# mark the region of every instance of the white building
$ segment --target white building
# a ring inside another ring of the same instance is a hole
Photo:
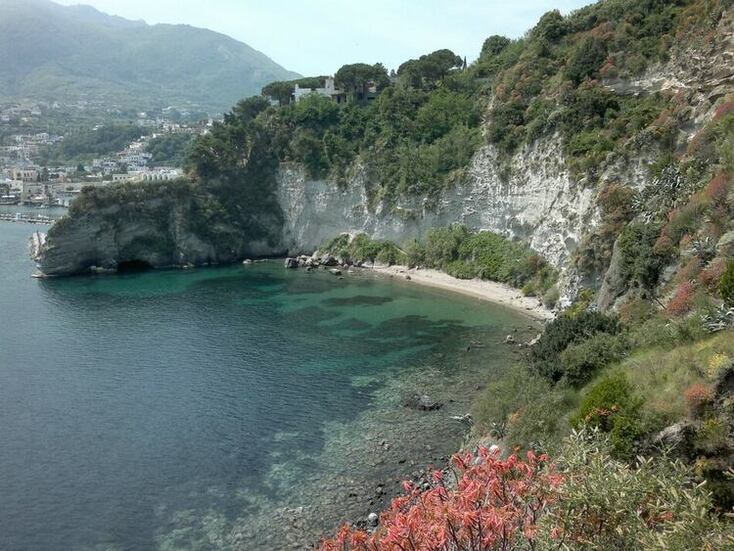
[[[333,100],[338,103],[342,103],[346,98],[345,93],[341,90],[336,89],[335,82],[333,77],[326,77],[324,88],[301,88],[297,83],[294,90],[294,96],[295,102],[298,102],[305,97],[311,94],[318,94]]]
[[[182,173],[180,170],[174,169],[161,169],[159,170],[149,171],[142,174],[142,181],[169,181],[174,180],[181,177]]]

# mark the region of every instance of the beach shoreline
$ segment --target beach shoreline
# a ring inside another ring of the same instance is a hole
[[[457,293],[508,307],[539,322],[546,322],[555,318],[555,313],[544,307],[536,297],[526,297],[518,290],[501,283],[477,279],[465,280],[459,279],[438,270],[423,268],[410,268],[401,265],[385,266],[378,265],[373,268],[366,268],[370,272],[387,277],[402,278],[407,281],[425,286]]]

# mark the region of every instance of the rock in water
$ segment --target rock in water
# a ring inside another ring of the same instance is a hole
[[[432,411],[440,409],[444,404],[434,400],[427,395],[415,394],[411,396],[404,402],[404,406],[413,409],[425,411]]]
[[[284,265],[286,269],[296,269],[299,267],[299,263],[298,259],[288,257],[290,258],[286,258]]]

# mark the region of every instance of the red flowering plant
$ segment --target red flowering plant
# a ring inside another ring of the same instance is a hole
[[[705,190],[706,197],[709,198],[714,205],[718,205],[726,203],[730,189],[730,179],[727,173],[723,171],[719,171],[712,179]]]
[[[454,456],[452,461],[457,479],[455,486],[445,482],[443,472],[434,472],[434,485],[425,491],[409,483],[404,484],[406,494],[393,500],[391,508],[382,514],[379,528],[372,534],[343,525],[334,538],[321,543],[320,551],[456,551],[460,550],[489,551],[530,546],[538,535],[540,519],[557,500],[557,490],[563,479],[549,462],[549,457],[528,452],[526,461],[514,454],[503,460],[498,452],[481,447],[476,455],[468,453]]]
[[[694,415],[700,415],[707,405],[709,405],[714,399],[714,393],[710,386],[699,383],[697,383],[688,387],[684,392],[684,397],[689,411]]]
[[[671,299],[666,308],[666,312],[673,317],[679,317],[688,313],[693,307],[693,303],[695,292],[695,284],[691,282],[687,282],[680,285]]]

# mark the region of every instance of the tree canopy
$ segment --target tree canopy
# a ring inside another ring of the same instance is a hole
[[[499,35],[492,35],[486,39],[483,45],[480,56],[482,58],[486,58],[500,54],[505,48],[510,45],[511,41],[509,38]]]
[[[335,76],[335,84],[351,94],[357,99],[363,99],[366,95],[368,87],[374,83],[378,89],[382,88],[389,83],[388,73],[385,67],[380,63],[372,65],[361,63],[343,65],[337,72]]]
[[[446,49],[441,49],[420,57],[419,59],[410,60],[402,64],[398,70],[398,75],[404,78],[405,82],[414,87],[433,86],[438,82],[443,80],[452,69],[463,66],[463,59],[450,50]]]

